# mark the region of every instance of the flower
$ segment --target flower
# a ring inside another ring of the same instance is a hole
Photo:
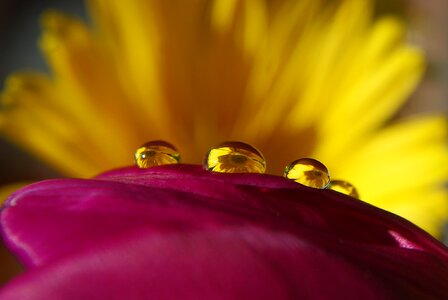
[[[172,299],[246,299],[250,298],[277,299],[396,299],[442,299],[448,292],[448,249],[421,229],[404,219],[355,199],[333,191],[312,189],[277,176],[257,174],[228,174],[207,172],[197,165],[166,165],[148,169],[126,168],[108,172],[94,179],[57,179],[40,182],[21,189],[10,197],[0,215],[2,233],[9,246],[27,267],[27,271],[0,290],[0,299],[136,299],[143,298]]]
[[[333,178],[348,180],[357,187],[363,200],[404,216],[433,234],[438,235],[448,209],[443,183],[446,179],[448,162],[445,140],[447,131],[444,117],[424,116],[390,124],[390,120],[414,88],[425,68],[420,48],[407,44],[405,26],[394,17],[371,18],[371,0],[348,0],[325,3],[321,1],[213,0],[184,1],[130,0],[125,5],[118,1],[90,0],[89,5],[94,24],[92,28],[75,18],[55,12],[47,12],[42,19],[43,33],[40,44],[52,72],[50,76],[31,72],[13,75],[8,79],[2,98],[3,109],[0,115],[0,129],[9,139],[27,149],[68,176],[89,177],[108,169],[130,164],[134,150],[148,140],[162,139],[171,142],[180,150],[184,162],[199,163],[209,147],[225,140],[241,140],[254,145],[264,153],[268,163],[268,172],[278,175],[288,163],[300,157],[313,157],[327,164]]]

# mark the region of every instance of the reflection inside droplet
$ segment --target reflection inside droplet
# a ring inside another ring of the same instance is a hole
[[[323,189],[327,187],[330,182],[330,176],[327,168],[320,162],[314,159],[308,158],[302,158],[292,162],[285,168],[284,175],[285,177],[303,185],[310,187],[319,189]]]
[[[209,171],[225,173],[264,173],[266,170],[266,162],[262,154],[255,148],[243,142],[225,142],[209,150],[204,160],[204,168]]]
[[[136,164],[139,168],[147,168],[160,165],[173,164],[177,164],[180,160],[180,156],[178,152],[175,147],[171,144],[164,141],[158,140],[149,142],[137,149],[134,156]]]
[[[348,195],[352,197],[360,199],[359,198],[359,194],[355,187],[350,183],[346,181],[340,180],[332,180],[328,188],[335,191]]]

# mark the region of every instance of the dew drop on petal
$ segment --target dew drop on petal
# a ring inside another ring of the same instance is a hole
[[[264,173],[266,170],[266,162],[264,156],[255,148],[243,142],[225,142],[215,147],[211,148],[208,152],[203,163],[205,169],[210,171],[224,173]]]
[[[175,147],[171,144],[167,142],[159,140],[151,141],[143,145],[137,149],[134,156],[136,164],[139,168],[149,168],[155,166],[170,164],[177,164],[180,160],[180,156],[178,152]]]
[[[327,187],[330,182],[330,177],[328,169],[320,162],[314,159],[308,158],[302,158],[292,162],[285,168],[284,175],[285,177],[303,185],[310,187],[319,189],[323,189]]]
[[[348,195],[355,198],[359,198],[359,194],[355,187],[350,183],[346,181],[340,180],[332,180],[328,188],[335,191]]]

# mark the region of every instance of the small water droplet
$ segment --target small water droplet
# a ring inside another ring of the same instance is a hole
[[[346,181],[340,180],[333,180],[330,182],[329,189],[348,195],[352,197],[360,199],[359,198],[359,194],[354,186],[350,183]]]
[[[139,168],[149,168],[154,166],[170,164],[177,164],[180,160],[180,156],[178,152],[175,147],[171,144],[167,142],[159,140],[151,141],[143,145],[137,149],[134,156],[136,164]]]
[[[211,148],[208,152],[203,163],[205,169],[213,172],[230,173],[264,173],[266,170],[266,161],[262,154],[255,148],[243,142],[225,142],[215,147]]]
[[[284,175],[285,177],[303,185],[310,187],[319,189],[323,189],[327,187],[330,182],[330,176],[327,168],[320,162],[314,159],[308,158],[302,158],[292,162],[285,168]]]

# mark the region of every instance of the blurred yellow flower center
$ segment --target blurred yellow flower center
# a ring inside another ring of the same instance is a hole
[[[319,189],[323,189],[327,187],[330,182],[330,176],[327,168],[323,164],[318,161],[314,159],[308,158],[302,158],[294,161],[285,168],[284,176],[289,179],[306,186]]]
[[[139,168],[147,168],[160,165],[173,164],[177,164],[180,160],[180,156],[178,152],[175,147],[168,143],[163,141],[151,141],[138,148],[135,154],[135,162]]]
[[[266,162],[262,154],[255,148],[247,144],[240,142],[225,142],[209,150],[204,161],[204,168],[211,171],[225,173],[264,173],[266,170]]]

